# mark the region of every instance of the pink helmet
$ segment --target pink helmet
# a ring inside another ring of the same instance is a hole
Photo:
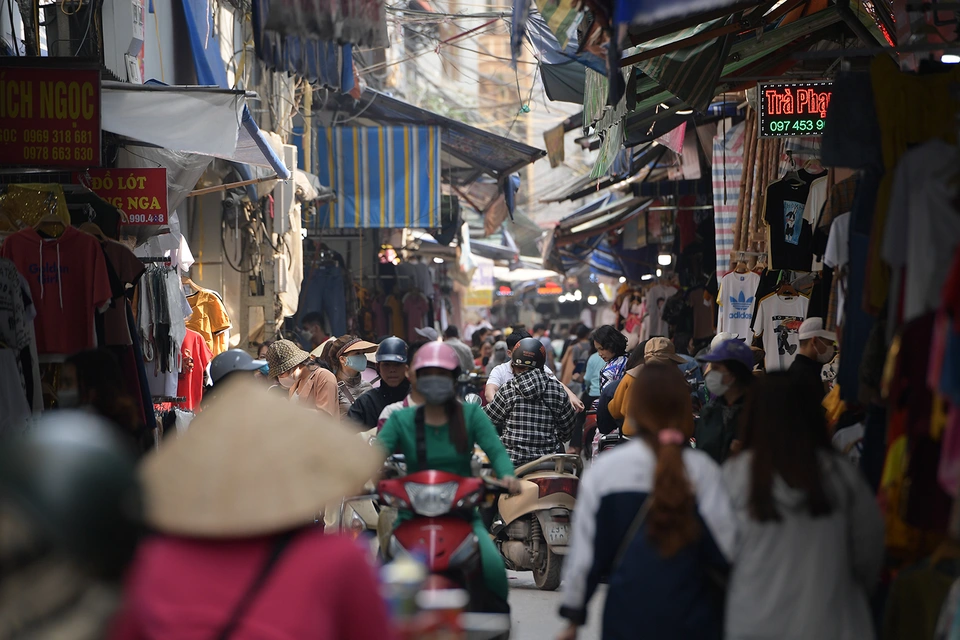
[[[414,371],[418,371],[425,368],[439,368],[451,371],[456,371],[460,369],[460,360],[453,348],[445,343],[435,341],[426,343],[418,349],[414,357],[413,364]]]

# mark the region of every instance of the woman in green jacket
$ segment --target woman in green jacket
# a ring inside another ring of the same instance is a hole
[[[403,453],[409,473],[431,468],[469,478],[473,474],[471,463],[474,447],[478,445],[487,455],[497,476],[502,479],[511,493],[519,492],[519,481],[515,478],[513,465],[493,425],[479,406],[460,403],[456,398],[455,383],[460,371],[459,358],[450,346],[439,342],[430,342],[417,351],[413,364],[413,384],[426,402],[420,407],[411,407],[393,412],[376,440],[389,454]],[[506,602],[508,589],[505,567],[498,551],[477,513],[473,521],[473,528],[479,542],[484,580],[489,591]],[[427,461],[417,460],[416,433],[417,413],[423,411]],[[401,512],[397,522],[410,518],[410,514]]]

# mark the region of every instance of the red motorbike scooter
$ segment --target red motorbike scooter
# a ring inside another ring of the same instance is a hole
[[[413,512],[414,517],[399,524],[393,531],[384,553],[386,559],[394,559],[406,553],[421,553],[431,575],[425,588],[435,590],[452,589],[465,589],[470,597],[469,612],[506,613],[505,603],[494,602],[487,592],[483,581],[479,543],[472,524],[476,507],[490,505],[506,489],[489,478],[465,477],[437,470],[424,470],[399,478],[380,481],[377,488],[382,505]]]

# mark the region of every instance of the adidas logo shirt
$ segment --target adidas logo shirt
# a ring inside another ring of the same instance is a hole
[[[719,307],[717,332],[727,332],[738,334],[748,345],[752,343],[754,334],[751,328],[753,321],[753,311],[755,307],[755,296],[760,283],[761,276],[753,272],[741,273],[732,272],[725,275],[720,282],[720,288],[717,300]]]

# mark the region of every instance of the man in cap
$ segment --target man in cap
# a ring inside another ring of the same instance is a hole
[[[475,368],[475,364],[471,348],[466,344],[460,340],[459,329],[454,325],[449,325],[444,331],[444,342],[453,348],[457,355],[461,365],[461,370],[465,373],[469,373]]]
[[[409,357],[407,343],[398,337],[388,337],[380,343],[375,356],[380,382],[379,386],[364,393],[355,401],[346,416],[370,429],[376,427],[380,416],[386,406],[404,400],[410,392],[410,383],[407,378]]]
[[[822,317],[807,318],[801,325],[799,331],[799,350],[788,371],[805,388],[809,389],[813,395],[818,401],[822,401],[826,391],[822,376],[823,367],[832,361],[836,353],[835,343],[837,339],[836,333],[824,330]]]
[[[230,349],[213,358],[210,365],[210,375],[213,386],[205,391],[200,406],[204,406],[211,400],[223,391],[226,382],[246,378],[253,378],[256,371],[268,370],[268,364],[266,360],[256,360],[245,351],[241,349]]]
[[[499,388],[492,403],[483,408],[502,435],[502,440],[515,466],[526,464],[546,455],[563,452],[563,443],[569,440],[574,426],[575,414],[564,387],[554,378],[548,377],[544,372],[546,349],[540,341],[528,336],[517,343],[511,355],[511,361],[514,377]]]
[[[695,426],[697,448],[705,451],[719,463],[723,463],[730,454],[739,451],[739,442],[736,438],[739,424],[739,416],[745,403],[747,393],[753,381],[754,356],[751,348],[741,341],[735,339],[722,342],[698,360],[707,364],[705,384],[712,397],[702,410],[700,419]]]

